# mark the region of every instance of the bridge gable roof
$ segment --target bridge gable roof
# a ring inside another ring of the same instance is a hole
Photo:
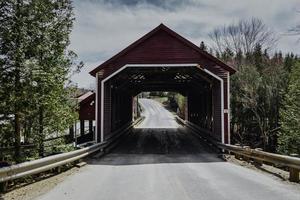
[[[233,67],[226,64],[212,55],[207,52],[202,50],[197,46],[188,40],[178,34],[161,23],[160,25],[148,33],[138,40],[133,43],[123,50],[100,65],[91,71],[90,74],[94,77],[98,71],[103,70],[103,77],[106,77],[126,64],[172,64],[193,63],[198,63],[201,67],[210,69],[219,66],[226,71],[232,74],[236,71]]]

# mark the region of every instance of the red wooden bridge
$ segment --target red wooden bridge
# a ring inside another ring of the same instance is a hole
[[[103,142],[121,127],[132,121],[132,101],[134,96],[144,91],[172,91],[179,92],[187,98],[186,107],[185,120],[198,126],[212,137],[224,143],[230,143],[229,90],[230,75],[235,73],[235,69],[229,66],[224,63],[176,33],[162,24],[90,72],[96,79],[96,109],[95,113],[96,125],[96,130],[95,137],[97,142]]]

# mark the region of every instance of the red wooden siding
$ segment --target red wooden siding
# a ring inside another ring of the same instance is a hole
[[[207,53],[202,51],[196,46],[161,24],[160,26],[155,29],[139,40],[131,45],[121,52],[90,72],[93,75],[101,70],[101,78],[102,80],[110,75],[122,67],[127,64],[173,64],[196,63],[200,65],[201,67],[210,71],[219,77],[223,79],[224,83],[223,94],[224,92],[224,109],[228,109],[228,101],[227,86],[228,82],[227,77],[227,73],[234,73],[235,70]],[[213,119],[214,123],[213,130],[214,137],[220,140],[221,134],[221,112],[222,114],[221,108],[220,81],[214,80],[212,95],[213,109]],[[108,134],[114,130],[111,129],[112,125],[112,112],[111,91],[109,81],[105,83],[104,109],[104,133]],[[98,129],[98,139],[100,136],[100,127],[99,129],[101,113],[100,103],[101,91],[101,80],[99,80],[98,89],[98,116],[97,121]],[[224,128],[225,142],[228,142],[228,114],[224,113]],[[126,102],[125,99],[131,99],[130,94],[128,97],[124,95],[124,106],[131,105],[130,102]],[[130,115],[131,110],[124,110],[125,115]],[[125,116],[124,120],[128,120]]]
[[[105,115],[104,122],[104,132],[106,137],[111,131],[111,90],[110,81],[108,81],[104,86],[104,94],[105,92],[104,99],[104,111]]]
[[[89,96],[85,99],[83,100],[79,103],[79,119],[82,120],[95,120],[95,94],[93,94]]]

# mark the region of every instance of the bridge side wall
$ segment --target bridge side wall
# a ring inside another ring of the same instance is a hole
[[[213,107],[212,96],[212,90],[208,89],[206,90],[194,90],[190,92],[189,91],[188,100],[188,121],[189,121],[197,125],[211,134],[213,130],[213,112],[212,105]]]

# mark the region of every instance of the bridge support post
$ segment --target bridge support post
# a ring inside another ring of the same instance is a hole
[[[85,126],[84,128],[85,122],[84,120],[80,120],[80,134],[81,136],[85,134],[84,132]]]
[[[263,165],[263,161],[262,161],[258,159],[253,159],[253,164],[257,167],[261,167]],[[255,148],[255,150],[259,151],[263,151],[263,149],[261,148]]]
[[[236,153],[233,153],[235,158],[235,159],[240,160],[242,156]],[[237,146],[242,146],[239,144],[234,144]]]
[[[58,174],[62,172],[62,168],[63,167],[59,166],[55,168],[56,173]]]
[[[92,134],[93,132],[93,121],[91,120],[89,120],[89,133]]]
[[[242,159],[247,162],[250,162],[250,158],[247,156],[242,156]],[[250,146],[243,146],[243,148],[248,149],[250,149]]]

